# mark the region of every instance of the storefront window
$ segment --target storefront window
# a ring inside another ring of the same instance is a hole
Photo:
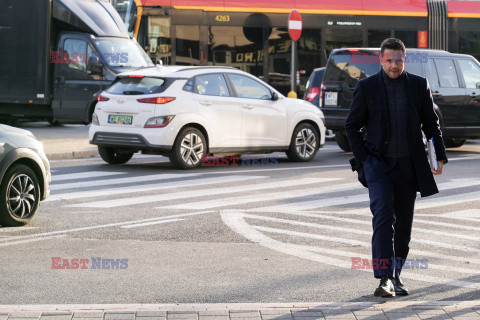
[[[478,31],[473,31],[469,32],[458,32],[459,42],[459,53],[469,54],[472,55],[478,60],[480,59],[480,32]]]
[[[171,23],[170,18],[160,17],[149,17],[148,24],[148,42],[147,53],[149,54],[153,61],[162,60],[164,64],[171,64],[171,38],[170,31]]]
[[[391,31],[389,30],[368,30],[368,47],[380,47],[382,42],[386,39],[391,37]]]
[[[176,26],[176,65],[199,65],[199,26]]]

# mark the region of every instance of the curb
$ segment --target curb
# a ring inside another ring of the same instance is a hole
[[[240,311],[269,310],[298,312],[308,310],[312,311],[324,309],[325,310],[380,310],[399,311],[403,309],[432,310],[445,308],[450,310],[467,309],[471,309],[480,310],[480,300],[474,300],[472,301],[426,301],[378,302],[320,302],[316,303],[312,302],[308,303],[247,303],[203,304],[201,303],[195,304],[89,304],[21,305],[0,305],[0,312],[38,311],[36,312],[67,311],[158,311],[190,311],[190,312],[231,310]]]
[[[89,150],[76,151],[64,152],[54,153],[50,153],[46,154],[48,159],[51,160],[55,160],[76,159],[80,159],[89,158],[97,156],[99,156],[98,150],[96,149],[87,149]]]

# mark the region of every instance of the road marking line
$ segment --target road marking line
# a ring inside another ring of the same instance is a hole
[[[1,227],[0,229],[0,233],[14,232],[18,232],[35,229],[37,229],[40,227]]]
[[[317,228],[331,230],[337,229],[339,227],[325,226],[319,224],[313,223],[300,222],[292,220],[261,216],[262,215],[251,215],[246,213],[242,213],[243,217],[251,218],[260,220],[264,220],[299,225],[309,226],[313,228]],[[371,222],[359,220],[315,214],[311,214],[300,212],[275,212],[285,214],[309,217],[323,218],[348,223],[352,223],[371,226]],[[416,238],[410,242],[415,243],[426,244],[439,247],[451,248],[452,245],[437,241],[424,240]],[[357,229],[341,228],[337,230],[364,235],[371,235],[371,232],[367,232]],[[428,234],[434,231],[429,229],[414,228],[415,231],[421,232],[423,234]],[[456,250],[469,252],[472,250],[477,250],[470,247],[461,246]],[[428,256],[432,254],[423,251],[417,250],[415,252]],[[454,256],[446,255],[441,255],[442,258],[450,259]],[[324,239],[328,241],[337,241],[338,237],[331,237],[333,240]],[[473,263],[480,263],[480,259],[472,259]],[[444,233],[447,235],[453,235],[450,233]],[[441,257],[437,254],[434,254],[434,256]],[[254,209],[243,212],[250,212]]]
[[[28,239],[47,236],[63,234],[74,232],[86,231],[104,228],[121,226],[123,225],[136,224],[144,222],[163,220],[175,218],[186,217],[215,212],[213,211],[202,211],[196,212],[183,214],[179,214],[167,216],[136,220],[123,222],[114,223],[92,226],[61,230],[47,232],[41,233],[22,236],[13,237],[0,239],[0,242],[12,240],[17,241],[23,239]],[[0,244],[0,246],[5,245],[9,245],[6,243]]]
[[[68,205],[68,207],[80,207],[103,208],[110,208],[122,206],[127,206],[136,204],[184,199],[206,196],[220,195],[224,195],[228,193],[237,193],[249,191],[253,191],[294,186],[298,186],[306,184],[315,184],[337,180],[339,179],[315,178],[303,178],[305,179],[294,180],[292,181],[288,180],[278,181],[253,185],[254,186],[245,185],[229,187],[221,187],[209,189],[204,189],[189,191],[184,191],[175,193],[144,196],[110,200],[83,203],[79,204]],[[193,208],[198,209],[195,203],[182,205],[182,208],[192,209]],[[171,209],[176,206],[165,206],[161,209],[167,208]],[[226,199],[222,198],[223,203],[226,203]]]
[[[145,223],[136,224],[125,226],[121,226],[121,228],[126,228],[124,229],[133,228],[147,226],[159,224],[174,222],[180,221],[184,221],[186,219],[168,219],[170,220],[165,220],[149,222]]]
[[[187,209],[192,207],[203,210],[227,206],[248,204],[256,202],[265,201],[279,200],[319,195],[323,193],[330,193],[334,191],[351,190],[359,189],[357,182],[356,183],[344,184],[340,185],[335,190],[335,186],[331,185],[310,189],[305,189],[285,191],[279,192],[265,193],[257,195],[244,195],[219,199],[200,201],[182,204],[167,206],[168,209]],[[295,179],[285,187],[294,186]],[[325,202],[330,203],[330,199],[321,199]],[[357,196],[352,196],[357,203]],[[361,195],[362,199],[365,195]],[[299,184],[304,186],[304,183]],[[342,200],[345,197],[341,197]],[[339,199],[338,197],[333,199]]]
[[[168,188],[187,187],[204,185],[216,183],[230,183],[248,180],[267,178],[269,176],[248,176],[228,175],[230,176],[210,177],[199,179],[198,178],[178,181],[166,182],[130,187],[116,187],[105,190],[96,190],[93,195],[91,191],[86,191],[66,193],[56,194],[50,196],[43,202],[78,199],[85,198],[100,197],[112,195],[160,190]]]
[[[51,186],[50,189],[52,191],[70,189],[76,189],[90,187],[96,187],[113,185],[120,184],[125,184],[129,183],[132,184],[140,182],[151,182],[182,178],[188,178],[200,175],[192,172],[192,174],[157,174],[153,175],[137,176],[122,178],[111,179],[95,180],[79,182],[71,183],[56,184]]]
[[[29,243],[43,240],[56,239],[65,237],[65,235],[58,235],[54,236],[49,236],[45,237],[37,238],[22,240],[8,242],[4,243],[0,243],[0,247],[4,247],[13,245]],[[0,240],[4,240],[6,239],[2,239]]]
[[[305,250],[301,250],[295,245],[280,242],[265,235],[248,225],[242,217],[242,212],[223,211],[221,215],[223,222],[234,231],[248,239],[250,241],[279,252],[322,263],[348,269],[351,269],[351,261],[346,261],[333,258],[312,253]],[[469,288],[480,289],[480,284],[477,283],[459,280],[428,276],[421,274],[417,274],[406,271],[402,271],[402,276],[403,278],[438,284],[442,284],[459,287],[465,287]],[[371,272],[371,270],[361,269],[358,271]]]
[[[336,221],[341,222],[358,224],[370,226],[372,225],[371,220],[367,221],[355,219],[334,216],[322,214],[312,214],[300,212],[288,211],[275,211],[275,213],[278,213],[294,215],[308,217],[313,217],[323,219]],[[422,234],[433,234],[438,235],[444,237],[452,237],[460,239],[473,241],[480,242],[480,237],[454,233],[415,227],[411,229]],[[480,231],[480,228],[469,227],[475,231]],[[251,209],[246,211],[256,212],[259,210]],[[263,216],[250,216],[253,218],[261,219],[257,217],[265,217]],[[271,218],[269,217],[264,220],[271,219],[272,222],[275,218]],[[287,220],[283,221],[277,221],[280,222],[285,222],[293,220]],[[366,233],[371,235],[371,232]],[[335,213],[341,213],[340,211]],[[416,223],[419,220],[415,220]],[[346,229],[349,231],[352,229]]]
[[[57,181],[74,180],[81,179],[94,178],[106,176],[120,175],[125,174],[129,174],[126,172],[118,172],[98,171],[90,171],[86,172],[74,173],[67,174],[63,174],[55,175],[57,174],[52,174],[52,185],[56,183]]]

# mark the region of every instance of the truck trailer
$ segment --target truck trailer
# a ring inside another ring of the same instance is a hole
[[[153,66],[152,62],[135,40],[131,39],[121,17],[109,2],[98,0],[0,0],[0,122],[11,123],[19,119],[46,120],[50,122],[89,123],[96,103],[97,95],[113,81],[118,73]]]

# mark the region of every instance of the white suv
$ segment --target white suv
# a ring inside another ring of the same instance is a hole
[[[234,68],[216,67],[204,67],[158,66],[156,67],[120,74],[108,89],[99,95],[89,132],[90,143],[96,145],[103,160],[112,164],[124,164],[136,153],[167,155],[176,168],[187,169],[199,167],[205,155],[212,154],[218,155],[225,154],[261,153],[284,151],[292,161],[308,161],[314,158],[319,147],[323,146],[325,139],[325,130],[323,113],[310,103],[301,100],[286,98],[267,84],[247,73]]]

